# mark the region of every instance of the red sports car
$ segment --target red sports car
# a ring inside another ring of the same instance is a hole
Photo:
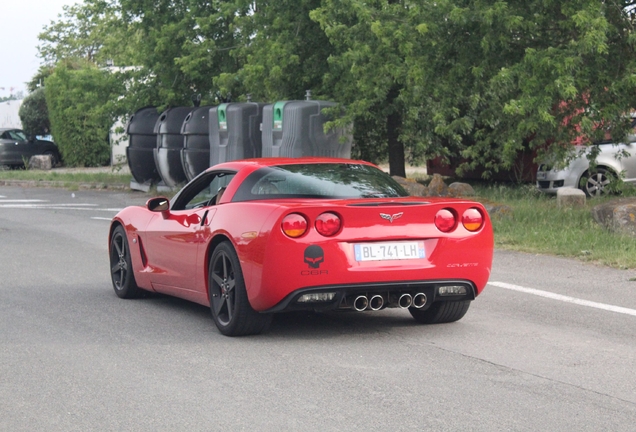
[[[145,207],[129,207],[116,214],[110,229],[109,249],[112,280],[115,291],[122,298],[134,298],[144,290],[172,295],[211,307],[212,316],[221,333],[231,336],[261,333],[269,326],[273,313],[300,309],[374,311],[389,307],[407,309],[416,320],[423,323],[441,323],[459,320],[488,281],[493,257],[493,232],[487,213],[480,203],[459,199],[410,197],[399,184],[373,164],[362,161],[323,158],[277,159],[264,158],[223,163],[210,168],[191,181],[170,201],[163,197],[149,199]]]

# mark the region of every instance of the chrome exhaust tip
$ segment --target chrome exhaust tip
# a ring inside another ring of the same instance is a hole
[[[411,295],[407,293],[400,295],[400,296],[398,300],[398,306],[403,309],[410,307],[413,299]]]
[[[384,303],[384,298],[380,295],[373,295],[369,301],[369,308],[374,311],[380,310],[383,307]]]
[[[419,309],[425,306],[427,302],[427,298],[426,294],[422,293],[418,293],[413,296],[412,301],[412,306],[415,308]]]
[[[369,301],[367,297],[363,295],[360,295],[355,298],[353,302],[353,308],[357,311],[363,311],[368,307],[369,303]]]

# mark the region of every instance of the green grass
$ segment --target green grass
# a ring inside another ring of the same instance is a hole
[[[557,208],[556,197],[539,193],[532,185],[510,186],[496,185],[492,186],[478,185],[475,189],[479,199],[507,205],[512,209],[511,215],[504,217],[493,217],[496,248],[569,257],[617,268],[636,268],[636,239],[630,236],[615,234],[602,227],[593,218],[591,214],[592,207],[617,197],[587,199],[585,206],[576,208]]]
[[[0,180],[42,181],[49,182],[60,182],[66,187],[71,187],[74,185],[84,183],[92,183],[109,185],[112,184],[129,184],[132,178],[130,174],[120,174],[115,172],[93,173],[85,173],[79,172],[75,173],[67,172],[61,173],[53,171],[25,170],[8,170],[4,171],[0,171]]]

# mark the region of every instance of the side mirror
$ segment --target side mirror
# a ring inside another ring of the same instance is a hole
[[[155,212],[159,212],[164,213],[164,218],[169,210],[169,200],[164,197],[157,197],[151,199],[147,201],[146,206],[149,211]]]

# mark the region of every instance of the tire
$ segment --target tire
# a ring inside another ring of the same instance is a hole
[[[241,336],[258,334],[267,330],[272,320],[272,314],[262,314],[253,310],[249,302],[238,257],[232,245],[228,242],[222,242],[214,250],[209,264],[208,281],[210,304],[211,312],[215,323],[220,332],[227,336]]]
[[[462,318],[468,310],[471,302],[469,299],[464,301],[446,301],[433,303],[428,309],[424,310],[418,309],[411,307],[409,311],[414,319],[419,322],[425,324],[434,324],[455,322]]]
[[[126,234],[123,227],[120,225],[115,228],[111,237],[110,248],[109,253],[110,257],[111,277],[114,290],[118,297],[126,299],[130,299],[139,297],[143,291],[137,285],[134,276],[129,247]]]
[[[612,173],[605,168],[599,167],[593,174],[588,171],[584,173],[579,184],[579,188],[585,192],[586,196],[590,197],[599,196],[608,193],[607,187],[613,179]]]

